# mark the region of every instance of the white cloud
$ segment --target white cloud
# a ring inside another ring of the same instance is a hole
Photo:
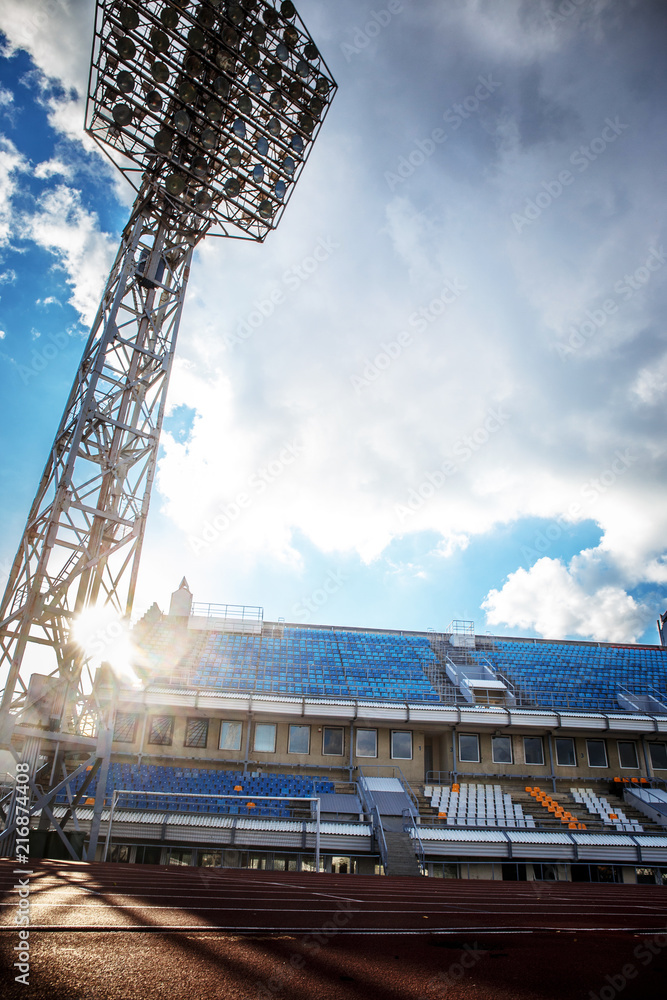
[[[520,629],[533,629],[542,635],[558,639],[573,636],[616,642],[636,641],[655,616],[653,610],[642,607],[622,587],[611,585],[600,586],[594,589],[582,585],[577,578],[577,574],[559,560],[543,556],[527,571],[521,568],[510,575],[500,590],[495,589],[490,592],[482,605],[489,625],[506,625]]]
[[[457,552],[464,551],[467,549],[470,540],[468,535],[460,533],[458,534],[453,534],[442,540],[436,547],[433,552],[434,555],[447,559]]]
[[[589,0],[556,29],[544,13],[559,3],[425,3],[388,27],[373,50],[346,64],[337,48],[361,17],[357,0],[332,7],[307,0],[302,12],[328,42],[342,87],[281,227],[263,246],[208,240],[198,249],[189,287],[169,401],[198,409],[187,443],[164,434],[158,484],[174,545],[183,548],[236,499],[286,445],[297,440],[303,450],[195,559],[214,587],[220,563],[297,565],[298,535],[321,554],[353,553],[368,563],[381,558],[395,538],[430,531],[443,539],[433,550],[444,559],[464,551],[471,538],[530,517],[599,524],[604,541],[567,565],[550,556],[515,574],[486,598],[490,617],[553,634],[635,635],[645,612],[626,593],[642,583],[665,584],[662,470],[667,456],[662,425],[649,412],[667,390],[662,337],[667,267],[630,298],[615,290],[617,281],[639,269],[659,240],[665,217],[656,163],[663,162],[661,106],[646,84],[641,5]],[[11,45],[26,47],[42,73],[63,83],[66,98],[47,95],[52,123],[64,134],[80,138],[94,3],[0,0],[0,21]],[[64,185],[45,194],[25,233],[54,254],[67,272],[73,302],[88,322],[95,310],[111,253],[110,242],[76,192]],[[383,175],[443,123],[443,111],[473,92],[480,73],[492,73],[499,90],[419,166],[394,194]],[[550,204],[545,193],[580,145],[590,143],[622,108],[629,128]],[[618,309],[563,362],[554,347],[611,297]],[[223,343],[274,289],[283,302],[233,350]],[[420,329],[411,320],[455,278],[466,286],[465,293]],[[4,206],[11,225],[11,185],[25,164],[10,143],[0,185],[0,241]],[[294,288],[285,283],[323,238],[339,246]],[[454,471],[403,519],[396,509],[449,462]],[[519,234],[510,217],[541,191],[543,211]],[[381,355],[382,371],[362,392],[355,394],[350,379]],[[637,457],[621,475],[608,473],[617,451],[630,448]],[[489,411],[502,404],[511,417],[485,438]],[[38,165],[42,178],[58,177],[57,160]],[[404,330],[411,339],[395,357],[396,338]]]
[[[33,169],[34,176],[40,179],[48,179],[54,176],[61,176],[65,178],[70,178],[72,174],[72,168],[68,165],[56,159],[51,159],[40,163]]]
[[[12,141],[0,134],[0,247],[6,246],[9,242],[15,221],[14,217],[13,198],[18,186],[17,175],[28,170],[28,163],[26,159],[18,150]]]
[[[5,339],[6,335],[6,333],[4,330],[0,330],[0,340],[3,339]]]
[[[114,241],[99,229],[99,221],[96,214],[87,210],[82,206],[80,192],[64,185],[60,185],[53,190],[48,191],[38,200],[36,213],[23,217],[22,234],[53,254],[67,275],[67,282],[73,291],[68,302],[80,313],[81,322],[88,326],[92,323],[97,310],[104,281],[113,259]]]
[[[636,395],[638,402],[647,405],[654,405],[663,400],[667,391],[667,353],[651,366],[641,370],[638,374],[631,391]]]
[[[49,77],[59,80],[65,88],[76,90],[80,96],[86,93],[90,46],[92,37],[95,5],[87,0],[21,0],[20,5],[14,0],[0,0],[0,25],[7,40],[9,53],[22,48],[32,56],[37,66]]]

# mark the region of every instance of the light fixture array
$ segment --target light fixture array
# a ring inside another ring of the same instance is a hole
[[[291,2],[204,0],[99,0],[86,119],[87,130],[101,145],[113,148],[113,160],[137,188],[146,185],[161,198],[175,228],[199,238],[210,232],[262,240],[277,224],[334,95],[335,82]]]

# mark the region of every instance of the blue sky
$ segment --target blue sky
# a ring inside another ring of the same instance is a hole
[[[210,239],[197,250],[183,318],[136,605],[139,614],[155,600],[166,609],[170,592],[186,574],[197,601],[263,605],[266,618],[409,629],[444,629],[452,618],[474,619],[478,632],[655,642],[655,618],[667,605],[664,408],[667,385],[665,211],[666,113],[664,103],[667,11],[659,4],[589,0],[363,2],[304,0],[298,8],[341,88],[279,229],[263,245]],[[8,570],[133,197],[81,130],[94,5],[90,0],[0,0],[0,298],[1,570]],[[252,501],[239,512],[240,493]]]

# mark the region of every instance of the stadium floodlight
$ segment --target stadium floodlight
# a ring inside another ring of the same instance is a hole
[[[98,5],[86,120],[87,129],[97,142],[113,151],[114,161],[135,187],[150,192],[174,227],[198,240],[209,231],[261,240],[279,222],[337,87],[290,0],[275,5],[257,0],[191,2],[187,0],[120,1]]]
[[[93,753],[101,787],[105,785],[110,751],[109,714],[93,689],[90,646],[82,643],[75,624],[101,608],[110,609],[119,629],[128,624],[132,608],[174,352],[194,247],[206,234],[261,240],[277,226],[335,93],[336,84],[290,0],[97,0],[85,127],[138,192],[34,500],[0,608],[0,745],[11,749],[13,737],[23,737],[22,758],[33,774],[46,756],[62,767],[68,753]],[[92,637],[98,660],[112,662],[109,645],[119,631],[100,627]],[[102,806],[97,802],[88,857],[94,853]],[[44,811],[72,855],[66,837],[43,799]],[[38,659],[24,656],[39,647]],[[0,840],[12,833],[10,821]]]

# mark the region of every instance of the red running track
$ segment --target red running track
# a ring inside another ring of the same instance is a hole
[[[30,901],[31,926],[36,930],[127,931],[222,931],[240,933],[304,933],[330,922],[343,933],[404,934],[459,933],[464,930],[527,932],[564,930],[579,931],[664,932],[667,928],[667,890],[661,886],[461,880],[266,872],[240,870],[41,861],[32,866]],[[0,861],[0,928],[12,928],[17,897],[12,890],[17,878],[11,861]]]
[[[663,887],[412,879],[36,861],[28,877],[30,912],[29,985],[16,982],[18,899],[16,865],[0,861],[0,978],[3,1000],[164,1000],[314,1000],[555,1000],[664,1000],[667,964],[667,892]]]

